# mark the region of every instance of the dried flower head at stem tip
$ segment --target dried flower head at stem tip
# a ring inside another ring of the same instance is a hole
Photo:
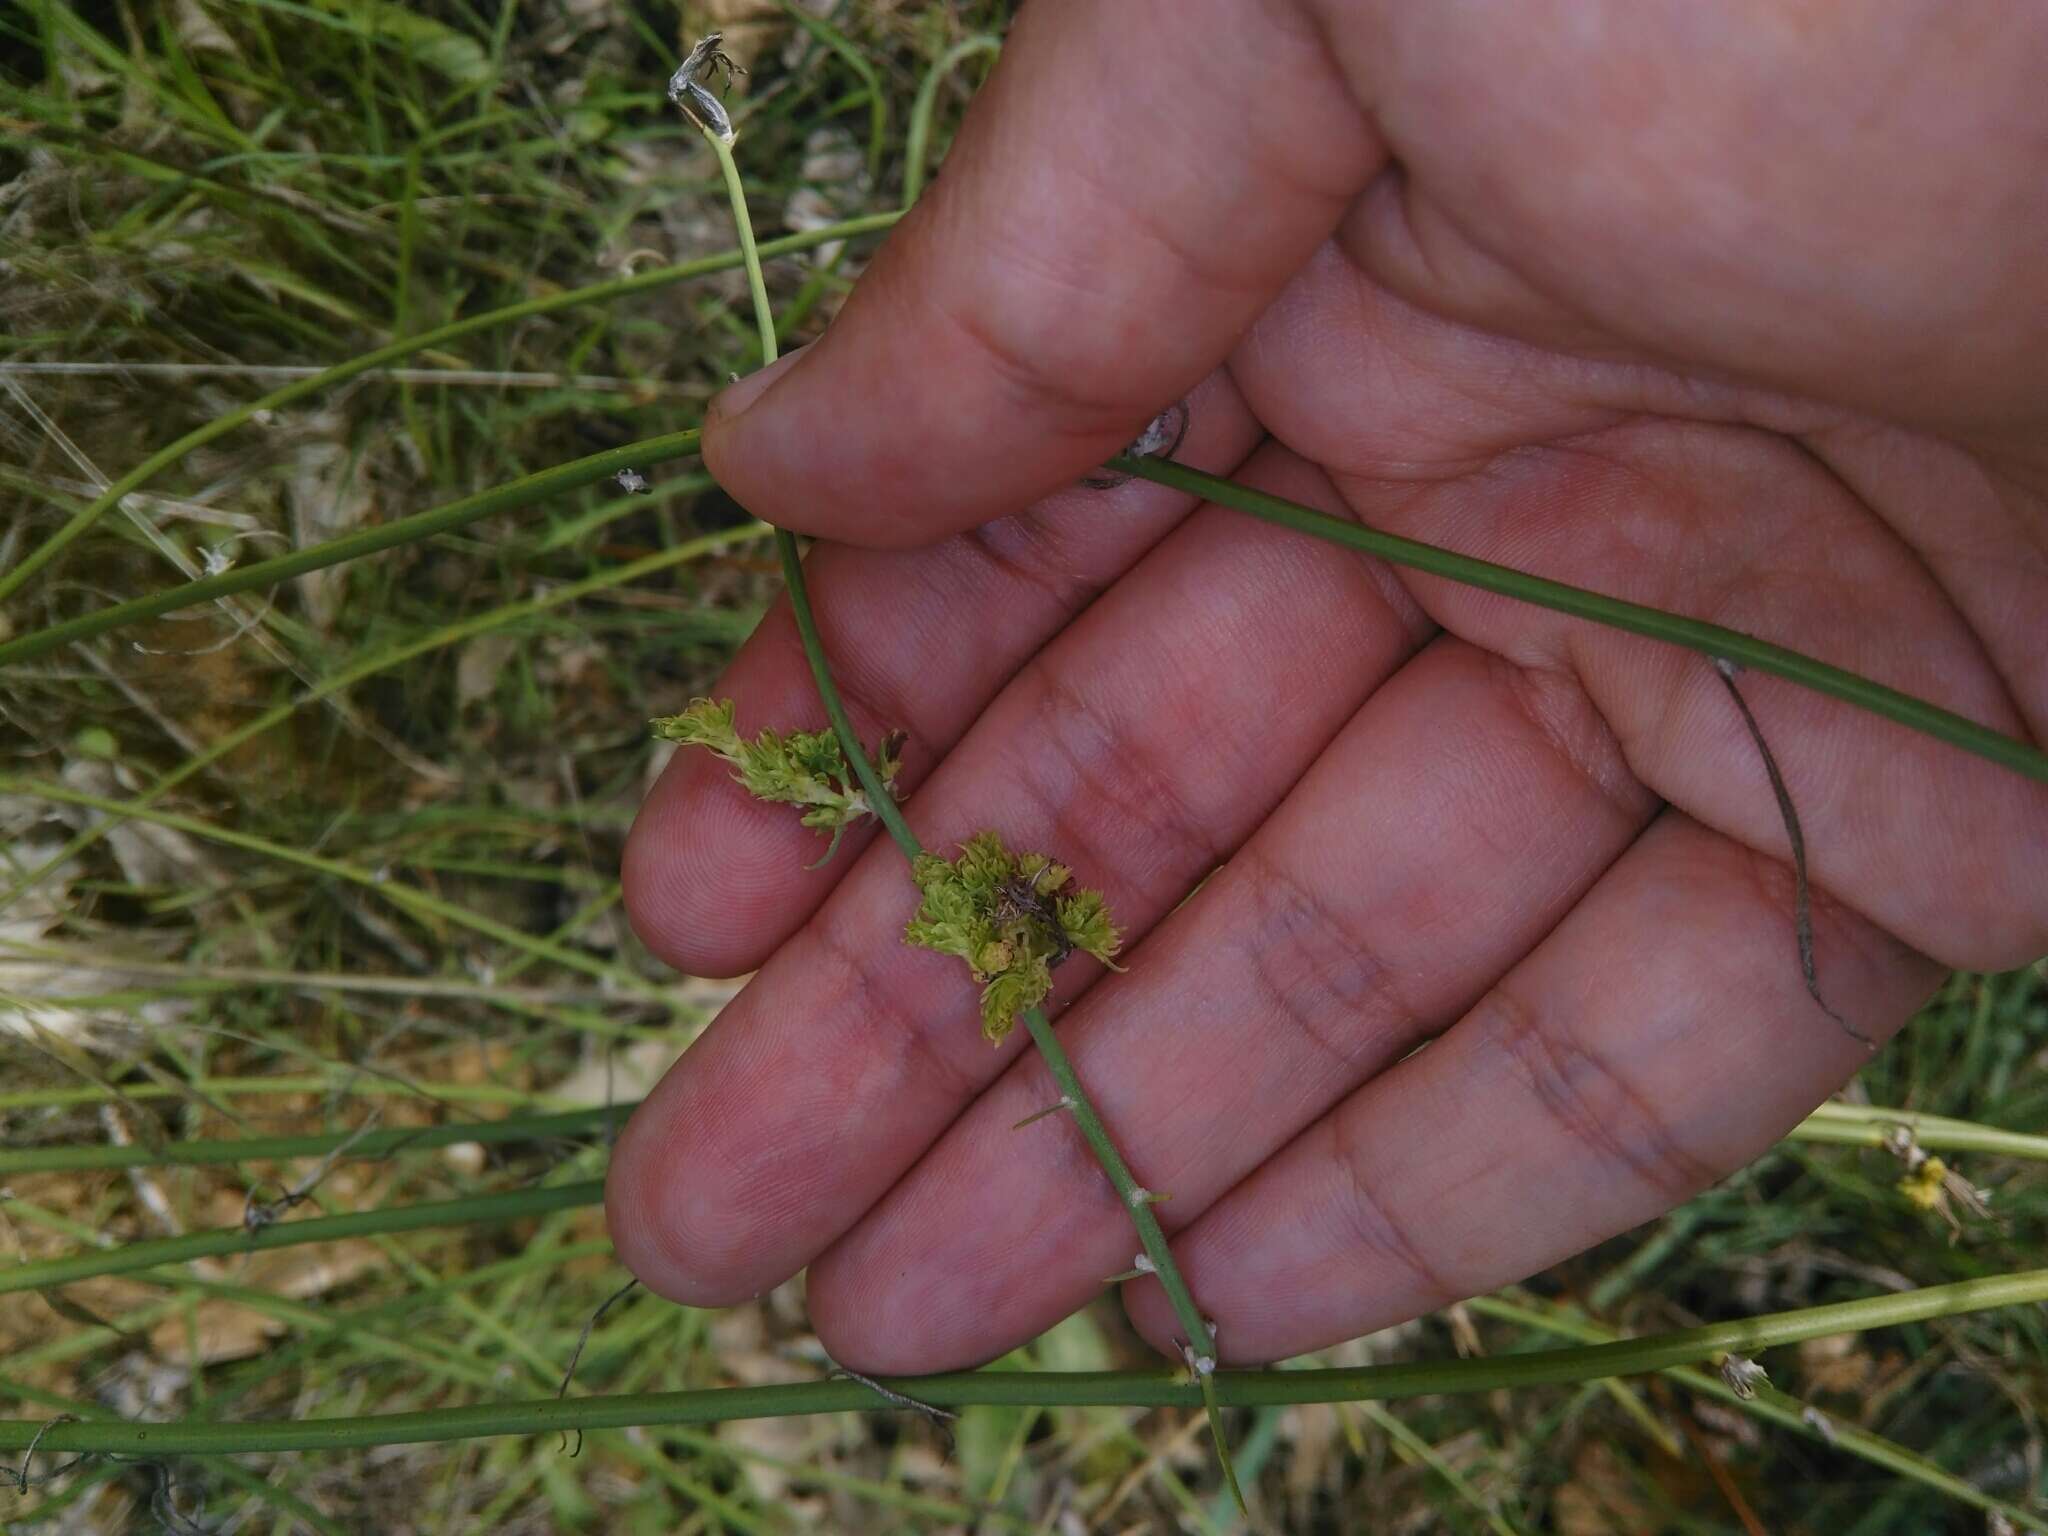
[[[704,130],[729,147],[737,137],[730,116],[719,97],[713,94],[704,83],[721,67],[725,70],[728,90],[734,74],[746,72],[721,49],[722,33],[714,31],[697,41],[670,79],[667,89],[669,99]]]

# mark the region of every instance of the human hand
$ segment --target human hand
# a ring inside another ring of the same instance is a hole
[[[1230,0],[1033,0],[945,166],[815,347],[720,397],[704,445],[719,480],[760,516],[824,536],[807,565],[826,643],[865,739],[903,727],[909,821],[935,850],[991,825],[1103,889],[1132,942],[1125,976],[1073,959],[1053,995],[1062,1037],[1141,1184],[1173,1195],[1157,1210],[1227,1361],[1267,1360],[1332,1343],[1520,1277],[1664,1210],[1759,1154],[1867,1058],[1806,994],[1796,959],[1784,828],[1742,719],[1701,657],[1352,555],[1139,482],[1100,492],[1073,483],[1183,393],[1194,422],[1180,459],[1380,527],[1783,642],[2038,742],[2048,730],[2048,229],[2048,36],[2017,21],[1972,33],[1932,4],[1851,19],[1792,6],[1235,4]],[[921,1371],[977,1363],[1045,1329],[1131,1262],[1133,1232],[1066,1115],[1013,1125],[1057,1096],[1036,1057],[986,1045],[958,963],[899,943],[916,896],[896,851],[855,832],[830,866],[787,808],[755,804],[705,754],[680,755],[651,794],[626,853],[628,910],[656,953],[698,974],[762,969],[640,1109],[615,1148],[607,1204],[619,1254],[652,1289],[691,1304],[730,1304],[809,1266],[812,1319],[833,1357],[865,1371]],[[1819,979],[1832,1007],[1876,1037],[1896,1030],[1946,966],[2007,967],[2048,951],[2048,788],[1787,683],[1743,682],[1799,806],[1812,867]],[[822,723],[785,603],[719,683],[747,729]],[[1154,1280],[1126,1289],[1136,1324],[1164,1349],[1176,1325]]]

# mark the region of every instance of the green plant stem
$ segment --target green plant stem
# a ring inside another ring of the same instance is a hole
[[[1961,1120],[1883,1106],[1852,1105],[1824,1102],[1786,1138],[1802,1142],[1878,1148],[1884,1146],[1888,1132],[1901,1128],[1910,1132],[1915,1141],[1923,1150],[1965,1152],[2035,1161],[2048,1161],[2048,1136],[2012,1131]]]
[[[785,531],[777,530],[776,544],[798,631],[823,707],[865,795],[870,809],[908,860],[916,858],[923,850],[862,747],[832,675],[809,597],[796,540]]]
[[[1084,1136],[1137,1227],[1143,1244],[1197,1353],[1214,1359],[1214,1341],[1180,1274],[1154,1214],[1116,1148],[1042,1010],[1033,1007],[1024,1014],[1026,1027],[1073,1113]],[[872,810],[909,861],[924,851],[861,745],[834,680],[810,600],[795,537],[777,528],[776,541],[795,621],[824,709]],[[743,187],[730,146],[707,131],[721,164],[743,251],[751,256],[755,248]],[[747,271],[764,352],[770,362],[777,356],[773,318],[758,261],[749,259]]]
[[[1207,1370],[1197,1370],[1198,1383],[1232,1494],[1243,1507],[1210,1381],[1216,1352],[1213,1336],[1191,1295],[1150,1206],[1150,1196],[1135,1182],[1043,1012],[1035,1007],[1024,1014],[1026,1027],[1118,1198],[1136,1226],[1143,1249],[1167,1293],[1194,1354],[1207,1362]],[[909,861],[923,850],[865,752],[837,690],[818,629],[794,536],[778,527],[776,540],[795,620],[816,687],[846,759],[866,793],[871,808]],[[743,185],[729,142],[708,128],[703,134],[719,159],[738,231],[764,356],[771,362],[776,356],[775,326],[755,248]]]
[[[969,37],[956,44],[937,59],[921,81],[910,116],[906,144],[902,204],[906,211],[920,195],[928,170],[929,139],[938,91],[946,78],[966,60],[981,54],[1000,54],[1001,38],[988,34]]]
[[[1344,520],[1168,460],[1119,456],[1106,467],[1174,488],[1282,526],[1407,567],[1669,643],[1781,677],[1865,709],[2038,780],[2048,782],[2048,754],[1935,705],[1792,650],[1723,627],[1603,595]]]
[[[329,1062],[329,1075],[221,1076],[174,1082],[142,1082],[113,1086],[93,1083],[19,1090],[0,1090],[0,1110],[45,1109],[95,1104],[118,1098],[137,1101],[183,1098],[195,1093],[213,1097],[244,1095],[344,1094],[362,1097],[410,1096],[427,1103],[449,1104],[470,1103],[525,1106],[557,1103],[545,1090],[529,1091],[489,1082],[436,1084],[432,1092],[399,1080],[372,1075],[345,1062]]]
[[[544,469],[409,517],[99,609],[0,644],[0,665],[19,662],[124,625],[257,587],[269,586],[306,573],[412,543],[616,474],[620,470],[696,453],[700,429],[691,429],[640,441]]]
[[[2048,1137],[1878,1106],[1829,1105],[1824,1105],[1787,1135],[1786,1141],[1878,1148],[1889,1126],[1911,1127],[1920,1146],[1929,1151],[1962,1151],[2048,1162]],[[257,1158],[322,1155],[350,1138],[350,1132],[314,1136],[169,1143],[157,1152],[143,1145],[34,1148],[0,1152],[0,1174],[225,1163]],[[404,1148],[575,1135],[601,1121],[628,1118],[640,1101],[634,1099],[607,1107],[408,1130],[376,1131],[353,1146],[352,1155],[372,1157]],[[319,1078],[210,1078],[191,1085],[193,1091],[209,1095],[322,1093],[333,1089],[335,1081]],[[0,1111],[74,1106],[102,1102],[116,1095],[98,1084],[0,1094]],[[434,1094],[451,1102],[515,1103],[548,1098],[544,1090],[532,1094],[488,1085],[438,1085]],[[179,1089],[160,1083],[121,1084],[120,1096],[138,1100],[176,1097]],[[401,1088],[371,1079],[356,1083],[357,1094],[393,1095]]]
[[[142,1143],[0,1149],[0,1175],[174,1166],[222,1165],[322,1156],[346,1145],[348,1160],[381,1158],[402,1151],[426,1150],[464,1143],[493,1144],[578,1137],[600,1132],[623,1122],[632,1107],[623,1105],[541,1115],[403,1128],[311,1135],[174,1141],[154,1149]]]
[[[177,439],[107,486],[41,545],[0,578],[0,602],[14,593],[26,580],[126,496],[193,451],[259,416],[371,370],[478,332],[584,304],[597,304],[745,264],[744,252],[728,251],[619,279],[519,302],[399,339],[302,380],[298,380],[235,409]],[[785,236],[763,244],[757,256],[775,257],[890,228],[901,215],[891,210]]]
[[[0,1295],[63,1285],[85,1279],[132,1272],[202,1258],[254,1252],[301,1244],[465,1225],[499,1224],[555,1211],[598,1204],[603,1198],[603,1181],[591,1180],[445,1201],[395,1206],[333,1216],[275,1222],[250,1231],[243,1227],[223,1228],[93,1250],[0,1268]]]
[[[1806,1406],[1797,1399],[1765,1384],[1756,1387],[1752,1396],[1745,1399],[1716,1375],[1685,1366],[1668,1366],[1661,1373],[1692,1392],[1713,1397],[1746,1414],[1829,1445],[1979,1509],[1997,1512],[2027,1529],[2048,1533],[2048,1522],[1984,1493],[1968,1482],[1943,1470],[1935,1463],[1882,1436],[1827,1416],[1827,1432],[1806,1419]],[[1475,1313],[1592,1344],[1606,1344],[1617,1338],[1613,1332],[1586,1321],[1492,1297],[1470,1299],[1466,1304]]]
[[[1347,1368],[1230,1371],[1213,1379],[1218,1401],[1234,1407],[1391,1400],[1436,1394],[1463,1394],[1636,1375],[1704,1361],[1732,1352],[1748,1355],[1810,1338],[1881,1328],[2048,1300],[2048,1270],[2035,1270],[1576,1348],[1449,1361]],[[399,1414],[255,1422],[69,1423],[48,1427],[38,1448],[55,1453],[208,1454],[318,1450],[439,1442],[480,1436],[696,1423],[874,1409],[875,1394],[857,1381],[834,1380],[801,1384],[487,1403]],[[1011,1406],[1199,1407],[1202,1393],[1177,1372],[975,1372],[883,1379],[894,1392],[942,1407]],[[0,1450],[23,1451],[42,1426],[38,1421],[0,1421]]]
[[[600,590],[625,584],[767,534],[766,525],[754,524],[712,533],[527,599],[466,618],[343,667],[301,695],[260,714],[215,741],[104,818],[81,831],[40,864],[17,878],[0,897],[0,913],[5,911],[28,890],[176,786],[250,740],[283,722],[296,710],[325,699],[373,675],[425,654],[535,615]]]

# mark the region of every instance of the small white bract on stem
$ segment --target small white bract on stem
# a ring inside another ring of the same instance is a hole
[[[1757,1386],[1770,1384],[1767,1371],[1756,1361],[1730,1352],[1723,1359],[1720,1365],[1720,1373],[1724,1382],[1737,1398],[1747,1401],[1755,1398]]]

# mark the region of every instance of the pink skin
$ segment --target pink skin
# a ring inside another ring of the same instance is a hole
[[[862,729],[908,728],[909,820],[936,847],[991,824],[1102,885],[1135,942],[1126,976],[1071,963],[1055,996],[1062,1036],[1161,1217],[1228,1361],[1258,1361],[1322,1346],[1516,1278],[1655,1215],[1755,1156],[1867,1059],[1806,996],[1794,959],[1784,833],[1752,743],[1702,658],[1347,554],[1148,487],[1072,488],[1167,400],[1195,391],[1188,460],[1380,527],[1770,637],[2036,741],[2048,725],[2048,181],[2048,28],[1954,28],[1934,4],[1849,21],[1809,6],[1623,0],[1515,6],[1033,0],[939,179],[818,344],[716,402],[706,457],[743,504],[826,538],[810,565],[827,642]],[[660,1086],[616,1147],[607,1206],[620,1255],[656,1291],[698,1305],[733,1302],[811,1266],[810,1305],[826,1347],[855,1369],[909,1371],[971,1365],[1041,1331],[1129,1264],[1135,1238],[1066,1116],[1010,1127],[1055,1096],[1034,1055],[984,1045],[958,964],[896,943],[913,896],[895,849],[864,836],[814,872],[820,840],[746,797],[708,757],[680,756],[651,796],[627,854],[628,909],[651,946],[686,971],[762,973]],[[2048,952],[2048,788],[1770,678],[1744,685],[1799,802],[1812,861],[1819,970],[1831,1003],[1875,1036],[1897,1030],[1947,965],[2006,967]],[[786,608],[774,612],[720,683],[746,726],[820,721]],[[1139,1328],[1166,1349],[1176,1328],[1155,1281],[1126,1291]]]

